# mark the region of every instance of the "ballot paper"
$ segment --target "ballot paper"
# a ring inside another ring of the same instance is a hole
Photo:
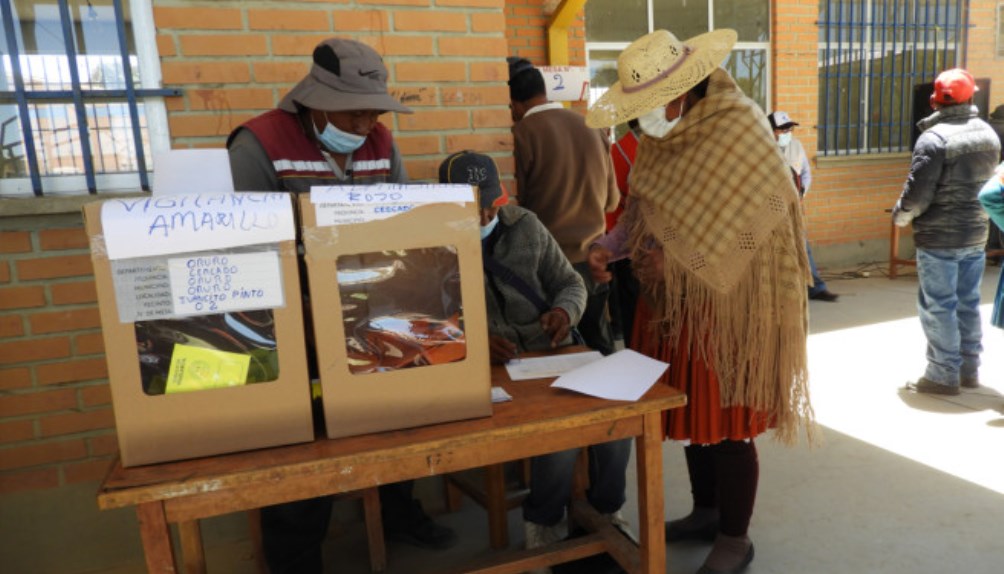
[[[554,381],[551,386],[570,390],[597,397],[614,400],[634,401],[642,397],[667,369],[670,364],[653,359],[629,349],[625,349],[596,361],[567,372]]]
[[[511,401],[513,397],[508,393],[507,393],[503,387],[497,386],[491,386],[491,403],[497,403]]]
[[[506,368],[510,377],[514,381],[557,377],[567,372],[598,360],[602,358],[602,354],[596,351],[565,354],[551,356],[513,359],[506,363]]]

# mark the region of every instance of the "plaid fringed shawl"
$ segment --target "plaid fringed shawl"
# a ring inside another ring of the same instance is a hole
[[[642,217],[635,217],[630,233],[632,255],[637,261],[654,238],[664,246],[665,284],[643,286],[654,305],[653,323],[674,346],[684,331],[690,338],[688,347],[714,368],[720,379],[722,406],[744,406],[766,413],[776,426],[778,439],[796,443],[801,426],[811,434],[813,415],[808,392],[806,337],[808,320],[807,283],[811,282],[797,191],[764,113],[744,95],[726,71],[718,69],[711,76],[707,94],[664,139],[643,138],[629,184]]]

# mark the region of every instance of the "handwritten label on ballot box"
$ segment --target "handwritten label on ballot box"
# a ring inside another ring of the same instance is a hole
[[[474,201],[473,188],[469,185],[451,184],[380,184],[368,186],[316,186],[311,188],[311,201],[315,206],[318,227],[364,223],[388,218],[408,211],[420,205],[435,203],[469,203]]]
[[[112,260],[202,251],[271,243],[295,239],[295,225],[290,194],[270,192],[203,193],[152,197],[114,199],[103,202],[101,216],[108,258]]]
[[[167,259],[173,300],[174,313],[181,316],[282,307],[284,303],[279,258],[274,250],[254,253],[217,254],[195,255]]]
[[[588,98],[590,82],[589,71],[587,67],[581,66],[542,66],[538,68],[544,78],[547,98],[553,101],[584,101]]]

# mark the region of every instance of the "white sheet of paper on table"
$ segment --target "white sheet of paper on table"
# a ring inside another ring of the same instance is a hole
[[[636,401],[644,395],[666,370],[670,364],[653,359],[629,349],[625,349],[596,361],[568,372],[560,376],[551,386],[570,390],[597,397],[614,400]]]
[[[541,357],[522,358],[509,361],[506,366],[510,379],[514,381],[556,377],[587,364],[594,362],[602,358],[602,354],[596,351],[588,351],[590,352],[574,353]]]
[[[491,403],[497,403],[511,401],[513,397],[507,393],[503,387],[497,386],[491,386]]]

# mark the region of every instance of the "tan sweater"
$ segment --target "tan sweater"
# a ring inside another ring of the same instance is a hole
[[[604,233],[606,212],[615,210],[620,198],[609,152],[609,146],[601,131],[587,127],[582,115],[562,108],[534,110],[514,126],[515,171],[519,204],[535,213],[555,238],[568,259],[574,264],[584,261],[590,244]]]

